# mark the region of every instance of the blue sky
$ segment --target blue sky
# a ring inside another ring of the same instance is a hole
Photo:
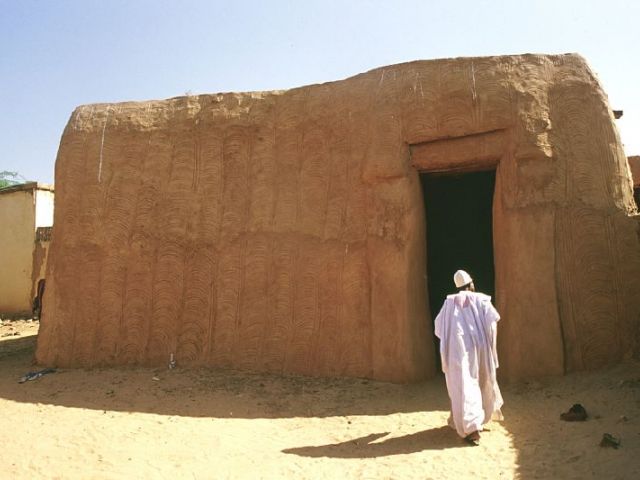
[[[618,124],[627,154],[640,154],[640,99],[638,83],[640,76],[640,2],[617,0],[444,1],[392,0],[204,1],[122,0],[0,0],[0,170],[18,171],[30,180],[53,182],[54,164],[60,137],[72,110],[80,104],[166,98],[191,93],[280,89],[344,78],[379,66],[418,59],[526,53],[556,53],[577,52],[585,56],[603,84],[613,107],[626,112]]]

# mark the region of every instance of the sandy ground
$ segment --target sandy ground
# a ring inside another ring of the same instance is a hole
[[[110,369],[62,370],[19,385],[19,378],[31,369],[38,322],[6,321],[0,326],[0,479],[64,478],[100,479],[163,478],[299,478],[498,479],[507,478],[582,479],[587,478],[640,479],[640,362],[631,362],[601,371],[503,387],[505,422],[490,424],[479,447],[466,446],[446,424],[448,403],[443,378],[415,385],[398,385],[351,379],[321,379],[241,373],[223,370]],[[591,415],[587,422],[571,423],[559,421],[559,414],[579,401]],[[622,444],[618,450],[598,446],[605,431],[621,438]]]

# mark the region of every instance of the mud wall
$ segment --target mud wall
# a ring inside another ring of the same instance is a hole
[[[434,374],[434,354],[429,327],[425,267],[425,221],[418,172],[497,168],[494,225],[497,305],[503,316],[499,338],[502,377],[513,379],[594,367],[613,362],[634,351],[640,308],[640,244],[628,168],[604,93],[580,56],[523,56],[414,62],[382,68],[342,81],[278,92],[189,96],[164,101],[82,106],[74,112],[63,135],[56,167],[57,199],[43,320],[37,353],[38,362],[57,365],[164,364],[173,352],[181,365],[221,365],[280,372],[360,376],[397,381],[418,380]]]

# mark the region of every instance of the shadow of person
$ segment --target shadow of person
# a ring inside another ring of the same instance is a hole
[[[376,433],[339,443],[316,446],[308,446],[292,448],[282,450],[283,453],[309,457],[354,458],[371,458],[414,453],[426,450],[439,450],[466,446],[450,427],[442,426],[399,437],[393,437],[380,442],[375,442],[388,435],[390,432]]]

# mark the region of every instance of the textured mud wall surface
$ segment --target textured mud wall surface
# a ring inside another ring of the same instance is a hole
[[[27,313],[31,311],[31,300],[30,302],[32,257],[34,242],[34,207],[33,190],[19,190],[0,194],[0,314],[11,315]]]
[[[373,132],[363,131],[372,109],[366,90],[349,112],[350,87],[338,85],[273,94],[229,95],[182,98],[159,103],[87,107],[77,110],[63,138],[57,166],[57,205],[49,279],[38,359],[62,365],[125,363],[165,363],[173,351],[181,364],[213,364],[282,371],[406,379],[424,377],[428,370],[424,296],[418,297],[408,275],[417,257],[409,254],[415,226],[402,215],[420,207],[406,186],[415,180],[405,178],[379,189],[388,202],[371,200],[371,188],[362,178],[363,156]]]
[[[426,61],[381,68],[346,80],[280,92],[191,96],[155,102],[84,106],[75,110],[62,138],[56,169],[56,212],[37,358],[41,363],[62,365],[164,364],[172,352],[181,364],[230,365],[243,368],[325,375],[352,375],[399,381],[421,379],[434,373],[425,271],[425,220],[418,171],[497,169],[494,224],[497,304],[502,314],[500,341],[502,375],[511,379],[592,367],[614,361],[633,350],[639,310],[640,250],[628,169],[605,97],[584,61],[579,56],[526,56]]]

